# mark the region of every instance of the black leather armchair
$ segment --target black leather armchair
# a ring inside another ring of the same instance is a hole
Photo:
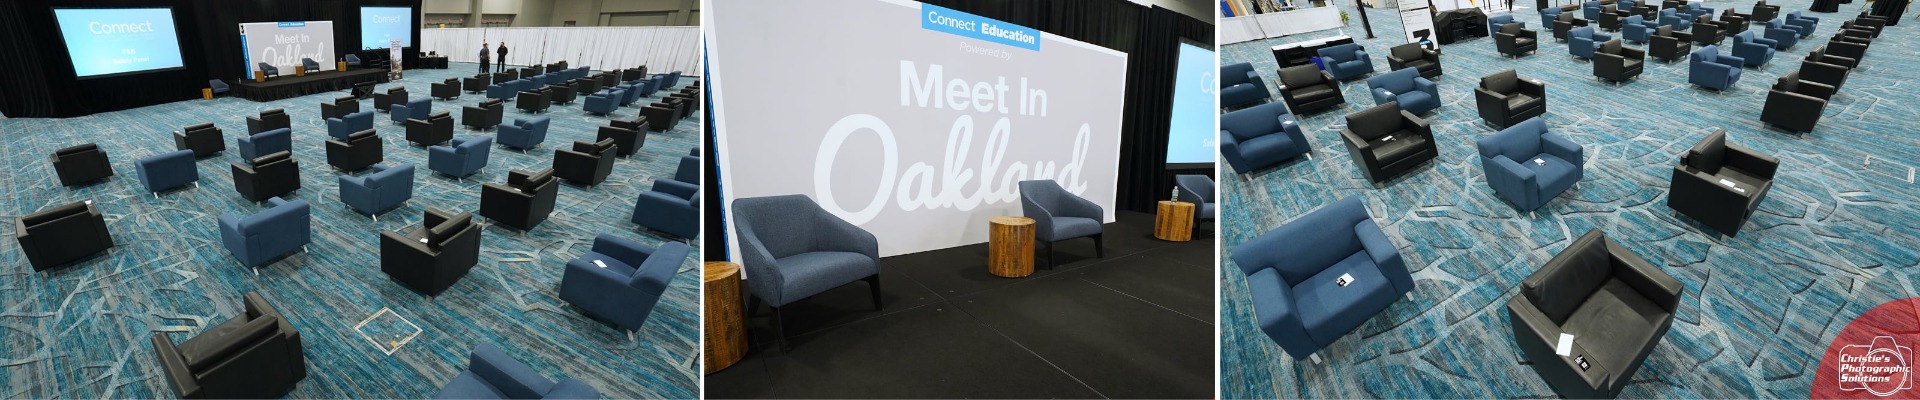
[[[381,112],[389,112],[392,105],[397,104],[405,104],[408,99],[408,94],[404,86],[395,85],[384,92],[376,92],[373,94],[374,108]]]
[[[493,73],[491,76],[491,82],[494,84],[499,84],[508,82],[519,78],[516,70],[506,70],[508,71]]]
[[[333,167],[346,172],[357,171],[383,161],[383,143],[374,129],[369,129],[351,134],[346,140],[329,137],[325,142],[327,162]]]
[[[1761,115],[1762,122],[1794,132],[1810,132],[1818,122],[1828,101],[1835,93],[1837,89],[1829,85],[1801,80],[1798,72],[1791,72],[1779,78],[1771,88],[1765,101]]]
[[[1594,54],[1593,65],[1595,76],[1601,79],[1617,83],[1622,83],[1633,79],[1642,73],[1645,56],[1645,52],[1639,49],[1624,47],[1619,39],[1613,39],[1603,44]]]
[[[176,131],[173,135],[177,150],[193,150],[196,157],[202,157],[223,152],[226,148],[222,131],[211,123],[202,123],[186,127],[181,131]]]
[[[671,93],[663,98],[663,102],[674,103],[681,111],[679,118],[689,118],[694,116],[697,106],[700,102],[697,100],[698,96],[697,90],[690,92],[684,90],[680,92]],[[1433,68],[1438,68],[1436,64]]]
[[[532,90],[518,92],[516,99],[516,107],[521,110],[528,112],[545,112],[551,105],[551,101],[550,92],[543,88]]]
[[[1376,183],[1384,181],[1411,170],[1436,157],[1437,149],[1429,126],[1423,119],[1400,109],[1398,102],[1390,102],[1345,116],[1348,125],[1340,131],[1355,165],[1361,167],[1363,174],[1371,181]]]
[[[1850,73],[1851,68],[1822,61],[1840,61],[1833,60],[1834,56],[1821,55],[1815,58],[1811,53],[1808,60],[1803,60],[1801,67],[1797,72],[1799,79],[1831,86],[1836,92],[1843,87]]]
[[[1595,228],[1574,241],[1540,269],[1521,282],[1520,293],[1507,303],[1513,337],[1533,368],[1559,395],[1569,398],[1614,398],[1624,389],[1670,328],[1684,291],[1681,283],[1604,235]],[[1562,334],[1574,335],[1569,355],[1560,357],[1555,350]]]
[[[492,82],[491,76],[484,73],[469,77],[461,78],[461,87],[463,91],[470,93],[483,93]]]
[[[1674,166],[1667,204],[1670,208],[1730,237],[1737,236],[1738,230],[1758,207],[1768,193],[1779,166],[1777,159],[1740,146],[1726,143],[1725,130],[1719,130],[1704,139],[1682,156],[1679,164]]]
[[[1543,115],[1546,110],[1547,101],[1544,83],[1537,80],[1520,78],[1515,70],[1507,70],[1481,78],[1479,87],[1474,90],[1480,117],[1497,129],[1503,129],[1515,123]]]
[[[461,93],[461,84],[458,78],[449,78],[442,82],[430,84],[430,97],[446,100],[450,100],[460,97]]]
[[[576,94],[573,86],[564,84],[554,85],[547,85],[546,90],[550,95],[552,104],[561,104],[563,105],[572,103],[576,99]]]
[[[676,103],[670,103],[656,102],[649,105],[643,106],[641,110],[640,115],[645,117],[652,125],[652,130],[663,132],[667,132],[676,126],[680,119],[681,110]]]
[[[35,271],[44,271],[87,258],[113,247],[114,243],[100,211],[92,206],[90,202],[76,202],[40,211],[17,218],[14,231],[17,241],[28,262]]]
[[[489,98],[481,101],[476,105],[463,107],[462,124],[477,129],[484,130],[498,126],[502,122],[504,110],[503,100]]]
[[[1390,48],[1388,59],[1391,71],[1406,68],[1417,68],[1421,76],[1431,79],[1442,75],[1443,71],[1438,52],[1426,49],[1417,43],[1409,43]]]
[[[428,146],[450,141],[453,137],[453,122],[448,112],[444,111],[432,113],[427,120],[413,119],[408,119],[406,125],[406,140],[421,146]]]
[[[1691,34],[1693,42],[1702,45],[1718,44],[1722,43],[1731,29],[1728,23],[1713,20],[1711,15],[1700,15],[1696,20],[1692,26],[1692,30]]]
[[[1860,18],[1843,22],[1842,27],[1843,31],[1848,30],[1856,30],[1868,33],[1870,38],[1877,38],[1884,28],[1884,21],[1874,19]]]
[[[1597,20],[1597,25],[1599,29],[1609,31],[1619,31],[1621,28],[1621,22],[1630,15],[1628,11],[1618,10],[1616,4],[1610,4],[1602,7],[1602,11]]]
[[[270,198],[295,191],[301,188],[298,165],[287,151],[281,151],[250,160],[251,166],[238,163],[230,164],[236,191],[249,201],[260,202]]]
[[[1650,38],[1646,54],[1667,63],[1686,58],[1692,50],[1693,34],[1686,32],[1673,30],[1671,26],[1663,25],[1655,30]]]
[[[1753,6],[1750,21],[1759,22],[1763,22],[1772,20],[1780,16],[1780,7],[1776,5],[1768,5],[1764,1],[1760,1]]]
[[[480,215],[501,224],[523,230],[531,230],[547,219],[554,209],[558,191],[558,183],[554,176],[554,167],[535,172],[509,171],[507,184],[487,183],[483,185],[481,196]]]
[[[322,120],[329,118],[341,118],[349,114],[360,112],[358,98],[351,96],[341,96],[330,102],[321,102],[321,116]]]
[[[59,181],[64,186],[74,186],[103,179],[114,175],[109,163],[108,155],[91,142],[58,150],[51,155],[50,159]]]
[[[633,120],[627,120],[613,119],[609,121],[610,126],[625,129],[637,131],[643,131],[649,128],[650,124],[645,116],[636,116]]]
[[[1339,89],[1338,82],[1328,72],[1318,69],[1315,65],[1308,64],[1278,69],[1279,82],[1278,91],[1287,108],[1297,114],[1317,111],[1333,107],[1345,102],[1344,97]]]
[[[1804,61],[1811,61],[1837,65],[1850,69],[1857,68],[1865,53],[1866,47],[1857,43],[1835,40],[1817,48],[1806,57]]]
[[[614,139],[606,138],[593,143],[574,141],[571,149],[555,149],[553,167],[555,176],[578,185],[593,186],[603,181],[610,175],[618,150]]]
[[[624,157],[632,155],[644,146],[647,136],[646,130],[632,130],[610,126],[601,126],[596,136],[596,141],[611,139],[617,144],[619,156]]]
[[[246,123],[249,131],[249,135],[276,129],[286,128],[291,129],[290,117],[281,109],[276,108],[260,112],[258,116],[252,116],[246,117]]]
[[[1555,39],[1559,41],[1564,41],[1568,40],[1568,32],[1573,28],[1587,26],[1589,21],[1579,18],[1572,12],[1562,12],[1552,23],[1552,34]]]
[[[1749,30],[1750,20],[1750,14],[1740,14],[1731,7],[1727,7],[1719,16],[1719,21],[1724,30],[1723,34],[1730,37]]]
[[[570,81],[570,85],[574,86],[576,95],[584,95],[596,93],[600,90],[599,80],[588,78],[576,78]]]
[[[242,296],[245,312],[218,325],[205,329],[198,335],[176,346],[164,331],[156,333],[150,338],[166,381],[179,398],[281,398],[307,376],[301,336],[288,320],[256,293],[250,292]]]
[[[1499,32],[1495,34],[1494,39],[1497,51],[1504,56],[1519,57],[1538,50],[1537,31],[1523,29],[1520,24],[1508,24],[1502,26]]]
[[[381,270],[402,285],[431,297],[442,293],[465,275],[478,261],[482,230],[471,221],[472,215],[465,213],[456,214],[429,208],[425,213],[423,225],[404,234],[387,231],[381,232]]]

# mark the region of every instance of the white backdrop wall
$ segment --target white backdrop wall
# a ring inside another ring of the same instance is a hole
[[[320,64],[321,70],[330,71],[337,67],[332,21],[306,21],[295,23],[268,22],[244,23],[239,24],[245,55],[246,71],[258,70],[257,63],[264,62],[277,67],[284,75],[293,76],[295,65],[300,65],[302,58],[311,58]]]
[[[914,2],[899,0],[839,0],[798,2],[713,2],[705,23],[712,73],[725,78],[710,81],[723,204],[739,198],[795,194],[807,195],[831,213],[878,236],[881,257],[987,242],[990,217],[1022,214],[1017,181],[1052,178],[1068,191],[1102,206],[1106,223],[1113,221],[1127,54],[1027,28]],[[739,260],[735,232],[728,226],[730,252]]]
[[[663,73],[677,70],[686,75],[701,75],[700,28],[696,27],[551,27],[529,28],[455,28],[422,30],[420,52],[433,51],[446,56],[453,62],[476,62],[482,41],[489,44],[489,52],[503,40],[508,44],[509,52],[506,62],[511,65],[545,64],[566,60],[571,67],[589,66],[596,70],[607,70],[647,65],[652,73]]]

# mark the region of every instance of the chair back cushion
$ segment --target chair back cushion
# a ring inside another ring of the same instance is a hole
[[[1221,87],[1231,86],[1244,83],[1249,83],[1247,77],[1247,73],[1253,71],[1253,66],[1249,63],[1226,64],[1220,67],[1220,75],[1219,79]]]
[[[1689,150],[1686,159],[1687,166],[1710,175],[1717,174],[1724,161],[1725,147],[1725,131],[1717,131],[1709,135]]]
[[[1399,46],[1391,47],[1390,52],[1393,57],[1402,60],[1411,60],[1423,58],[1424,48],[1417,43],[1408,43]]]
[[[1483,77],[1480,83],[1481,87],[1497,94],[1508,95],[1516,93],[1518,84],[1518,76],[1515,70],[1510,69]]]
[[[1316,67],[1312,65],[1301,65],[1281,69],[1279,72],[1282,84],[1288,86],[1296,88],[1321,83],[1322,79],[1321,71]]]
[[[1595,290],[1612,278],[1612,266],[1604,235],[1595,229],[1575,240],[1539,270],[1522,281],[1521,293],[1538,309],[1557,324],[1565,322],[1566,318],[1585,302]]]
[[[1392,71],[1367,79],[1370,88],[1384,89],[1395,95],[1416,91],[1414,82],[1415,78],[1419,77],[1418,72],[1411,68],[1404,68]]]
[[[1598,51],[1600,53],[1615,55],[1620,55],[1622,46],[1619,39],[1614,39],[1602,44]]]
[[[1347,115],[1346,119],[1349,129],[1362,139],[1370,141],[1399,130],[1402,124],[1398,102],[1389,102],[1362,111]]]
[[[1504,156],[1517,163],[1525,163],[1541,153],[1541,137],[1547,129],[1543,119],[1534,117],[1513,125],[1494,134],[1480,139],[1476,143],[1481,157],[1488,159]]]
[[[752,237],[775,259],[811,251],[813,238],[813,228],[818,218],[814,215],[826,213],[814,201],[802,194],[740,199],[734,201],[733,211],[737,226],[745,228]]]

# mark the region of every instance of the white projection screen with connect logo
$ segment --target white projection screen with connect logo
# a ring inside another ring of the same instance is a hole
[[[73,64],[76,76],[80,78],[101,77],[139,72],[179,69],[184,67],[171,8],[54,8],[53,12],[67,51]]]
[[[990,217],[1022,215],[1017,182],[1045,178],[1105,208],[1104,221],[1113,222],[1127,54],[1016,25],[913,1],[835,0],[798,2],[713,2],[705,22],[713,89],[715,129],[724,205],[740,198],[805,194],[834,214],[878,236],[882,257],[986,242]],[[728,222],[728,243],[738,243]]]

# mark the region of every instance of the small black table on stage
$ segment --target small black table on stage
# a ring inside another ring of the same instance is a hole
[[[419,67],[425,69],[448,69],[448,58],[444,56],[439,56],[437,57],[419,57]]]
[[[324,92],[345,90],[360,82],[387,82],[387,69],[353,69],[344,72],[330,71],[310,73],[305,76],[282,76],[270,78],[265,82],[255,82],[251,80],[244,80],[232,86],[233,96],[255,101],[270,101]]]

